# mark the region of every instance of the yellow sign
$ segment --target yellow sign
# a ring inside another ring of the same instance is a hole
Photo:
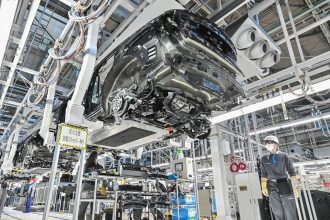
[[[239,188],[240,191],[248,191],[248,189],[247,185],[240,185]]]
[[[60,124],[59,127],[59,131],[58,144],[63,147],[66,147],[76,149],[86,149],[87,147],[88,133],[88,128],[86,127],[82,127],[74,125],[66,124]]]

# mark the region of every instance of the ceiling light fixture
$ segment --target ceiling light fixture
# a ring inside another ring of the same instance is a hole
[[[226,121],[240,116],[258,111],[264,109],[280,104],[283,102],[286,102],[298,99],[300,97],[288,92],[288,93],[283,94],[283,98],[282,100],[280,96],[273,97],[263,101],[261,101],[257,103],[234,110],[232,110],[229,112],[210,118],[210,121],[214,124]],[[312,88],[307,94],[309,95],[329,89],[330,89],[330,79],[328,79],[323,81],[316,83],[312,85],[313,90]],[[295,93],[300,94],[302,93],[301,89],[298,89],[293,91]]]
[[[214,167],[210,167],[206,168],[201,168],[197,170],[199,171],[206,171],[214,169],[212,168]]]
[[[249,133],[250,136],[258,134],[265,133],[271,131],[279,130],[280,129],[287,128],[295,126],[302,125],[308,123],[314,122],[319,120],[324,119],[330,118],[330,113],[326,113],[328,114],[320,115],[315,117],[315,116],[310,118],[302,119],[296,121],[285,123],[281,125],[279,125],[268,127],[263,128],[255,131],[253,131]]]

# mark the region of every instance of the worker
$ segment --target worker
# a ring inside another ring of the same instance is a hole
[[[26,202],[25,213],[30,213],[33,200],[33,199],[35,192],[37,182],[35,177],[32,177],[29,182],[29,186],[28,190],[26,194]]]
[[[269,200],[271,209],[274,215],[276,220],[297,220],[297,213],[293,189],[291,182],[293,182],[296,187],[297,183],[296,173],[293,164],[288,154],[280,151],[279,146],[279,139],[275,136],[267,136],[264,140],[265,148],[269,153],[262,156],[261,161],[261,182],[262,192],[264,196],[269,196]],[[290,175],[290,179],[288,178]]]
[[[97,163],[97,159],[98,153],[95,151],[93,151],[89,156],[87,160],[86,161],[84,169],[84,174],[86,174],[90,173],[99,169],[103,169],[103,167],[99,164]],[[89,202],[81,202],[79,207],[78,220],[84,220],[87,209],[89,205]],[[94,187],[95,181],[85,181],[82,186],[82,191],[94,191]],[[94,209],[93,208],[92,204],[90,210]]]

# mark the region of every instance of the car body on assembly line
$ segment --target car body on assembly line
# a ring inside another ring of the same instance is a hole
[[[89,120],[100,120],[107,123],[117,122],[122,118],[138,121],[169,129],[170,137],[178,136],[184,133],[193,138],[206,138],[210,132],[211,124],[208,119],[211,115],[212,110],[221,111],[227,111],[236,105],[238,97],[243,96],[243,91],[240,85],[236,80],[237,75],[242,74],[236,65],[236,49],[228,36],[212,22],[184,10],[171,10],[151,21],[121,44],[96,67],[90,86],[86,94],[84,103],[85,107],[85,117]]]

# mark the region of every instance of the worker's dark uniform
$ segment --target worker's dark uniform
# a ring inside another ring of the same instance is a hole
[[[274,154],[270,154],[264,155],[261,159],[261,176],[268,179],[267,184],[267,189],[268,189],[270,205],[273,213],[274,213],[276,220],[297,220],[297,214],[295,201],[292,186],[290,181],[288,178],[288,173],[290,176],[297,176],[292,162],[288,154],[279,151],[278,153]]]
[[[7,188],[8,184],[4,181],[1,182],[0,195],[0,218],[1,216],[1,215],[3,211],[7,198]]]

